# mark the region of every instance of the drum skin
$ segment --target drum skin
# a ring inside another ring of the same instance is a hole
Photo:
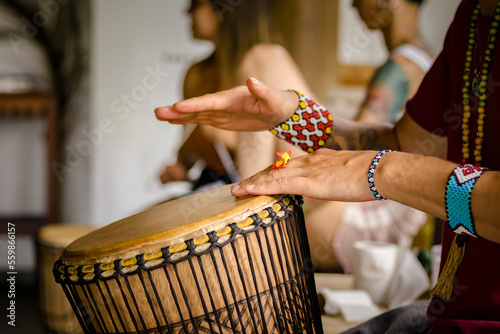
[[[64,251],[60,261],[55,265],[54,274],[58,282],[62,284],[80,319],[80,323],[87,333],[122,332],[154,333],[208,332],[217,333],[250,332],[263,333],[320,333],[321,326],[301,209],[301,198],[287,195],[232,197],[229,185],[162,204],[104,227],[72,242]]]

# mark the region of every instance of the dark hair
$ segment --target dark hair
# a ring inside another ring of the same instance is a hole
[[[425,1],[423,0],[407,0],[408,2],[415,3],[419,5],[420,5]]]
[[[273,1],[265,0],[241,0],[229,2],[225,7],[217,7],[218,1],[211,2],[221,21],[215,57],[221,69],[221,78],[223,83],[233,85],[232,79],[246,52],[253,46],[260,43],[279,43],[281,42],[272,18],[274,12]],[[233,6],[228,4],[233,2]]]

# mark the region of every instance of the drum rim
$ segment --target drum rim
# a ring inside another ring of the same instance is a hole
[[[219,237],[223,237],[233,233],[233,229],[227,225],[217,230],[210,231],[201,236],[184,241],[158,249],[152,252],[139,254],[125,258],[120,258],[110,262],[100,262],[93,264],[65,265],[61,258],[54,264],[54,274],[57,282],[74,284],[79,283],[87,283],[92,282],[98,279],[109,279],[118,275],[116,268],[118,266],[121,275],[131,275],[147,267],[147,270],[152,270],[162,266],[165,262],[164,257],[164,249],[168,248],[169,252],[174,255],[180,254],[179,259],[174,261],[180,262],[192,255],[188,254],[184,255],[181,253],[189,253],[188,249],[188,243],[192,242],[196,247],[205,247],[212,244],[210,241],[210,234],[214,233]],[[255,228],[251,225],[256,225],[256,221],[260,218],[264,226],[270,226],[284,218],[286,214],[297,208],[301,207],[303,202],[302,197],[297,195],[281,195],[282,198],[258,212],[234,222],[240,230]],[[142,262],[139,267],[138,262]]]
[[[111,262],[117,259],[129,258],[144,253],[150,253],[166,246],[170,246],[195,237],[200,237],[209,232],[226,226],[233,222],[238,221],[260,211],[282,199],[285,194],[256,196],[252,195],[237,198],[231,195],[231,184],[221,187],[190,195],[169,203],[164,203],[107,225],[75,240],[65,248],[61,257],[65,265],[75,266],[82,265],[93,265],[97,263]],[[170,226],[164,226],[165,213],[170,216],[170,212],[176,212],[180,215],[173,215],[174,220],[183,217],[185,208],[196,208],[198,198],[211,198],[218,205],[208,205],[205,210],[196,209],[193,217],[188,213],[189,222]],[[143,221],[150,226],[139,225]],[[120,239],[115,238],[119,230]],[[112,238],[107,238],[110,234]]]

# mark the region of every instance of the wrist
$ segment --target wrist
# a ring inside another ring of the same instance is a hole
[[[290,98],[286,100],[291,102],[287,108],[285,113],[287,116],[280,124],[291,118],[295,113],[299,107],[300,100],[299,97],[298,93],[294,90],[287,90],[283,92]]]
[[[276,136],[296,146],[309,153],[314,152],[325,145],[332,132],[333,124],[332,116],[326,108],[299,92],[295,91],[289,91],[286,93],[295,95],[294,101],[298,102],[294,105],[296,108],[290,117],[270,130]]]
[[[380,189],[379,185],[383,184],[382,179],[383,181],[383,173],[385,172],[385,168],[383,166],[383,162],[381,162],[386,160],[386,155],[396,152],[391,150],[382,150],[377,152],[371,162],[369,167],[367,176],[368,180],[368,185],[371,192],[373,196],[376,200],[382,200],[387,199],[387,195],[382,195]]]
[[[474,237],[478,237],[471,208],[471,198],[473,189],[478,179],[479,179],[487,169],[468,164],[457,166],[454,170],[453,170],[448,179],[445,194],[446,217],[449,225],[456,234],[467,234]]]

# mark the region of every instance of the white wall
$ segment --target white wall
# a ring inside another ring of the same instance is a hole
[[[93,143],[89,145],[90,139],[80,143],[83,153],[88,145],[90,164],[90,222],[95,225],[103,225],[139,211],[180,191],[178,187],[161,186],[157,180],[161,168],[168,160],[173,161],[178,143],[181,127],[158,121],[153,114],[154,107],[170,104],[181,99],[182,78],[188,65],[195,59],[208,55],[211,50],[211,44],[193,41],[190,34],[190,22],[186,13],[189,0],[149,0],[145,1],[125,0],[93,0],[91,74],[91,116],[89,130]]]

